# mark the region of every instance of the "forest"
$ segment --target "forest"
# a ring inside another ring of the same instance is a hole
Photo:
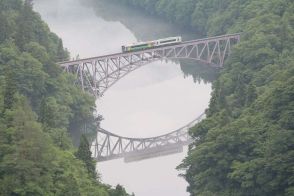
[[[183,172],[182,176],[190,183],[187,189],[191,195],[208,196],[283,196],[294,196],[294,53],[293,49],[294,41],[294,2],[290,0],[118,0],[143,11],[165,18],[167,22],[190,29],[205,36],[211,36],[229,33],[241,33],[241,42],[233,48],[233,52],[226,62],[214,83],[209,107],[206,111],[207,118],[190,130],[190,135],[194,138],[194,142],[189,147],[188,155],[177,168]]]
[[[288,0],[110,0],[123,2],[133,7],[164,18],[169,22],[206,36],[210,36],[241,32],[241,42],[233,48],[233,52],[226,62],[213,84],[213,90],[209,106],[206,112],[207,118],[190,130],[190,134],[195,140],[189,147],[188,155],[178,167],[189,184],[187,191],[194,196],[255,196],[294,196],[294,28],[294,1]],[[93,111],[96,102],[92,97],[81,91],[74,85],[74,76],[63,73],[56,63],[68,59],[70,55],[63,46],[62,40],[55,35],[42,20],[39,14],[32,10],[32,0],[0,0],[0,195],[76,195],[127,196],[125,189],[119,185],[113,188],[100,182],[95,167],[96,163],[92,160],[87,138],[82,136],[78,150],[72,143],[69,134],[81,131],[84,124],[90,124],[94,122]]]
[[[0,195],[7,196],[13,195],[30,196],[44,195],[99,196],[129,196],[120,184],[113,188],[100,182],[95,168],[96,162],[92,159],[87,138],[82,135],[79,148],[75,148],[69,134],[82,130],[83,124],[94,123],[93,110],[95,103],[94,98],[80,90],[74,83],[75,79],[73,75],[63,73],[61,69],[56,63],[68,59],[70,55],[63,46],[62,40],[49,30],[47,24],[43,22],[39,14],[33,11],[33,0],[0,0]]]

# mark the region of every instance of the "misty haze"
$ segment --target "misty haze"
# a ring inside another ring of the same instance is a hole
[[[294,135],[294,74],[293,70],[294,20],[294,3],[290,0],[207,1],[201,0],[0,0],[0,196],[18,195],[121,196],[245,196],[294,195],[293,171],[294,163],[293,149]]]

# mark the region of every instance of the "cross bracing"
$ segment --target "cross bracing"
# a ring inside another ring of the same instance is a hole
[[[159,60],[170,59],[192,59],[219,68],[223,67],[224,61],[231,53],[232,46],[240,41],[240,34],[230,34],[226,35],[188,41],[166,46],[132,52],[119,53],[89,58],[63,62],[59,63],[62,68],[67,72],[76,75],[77,79],[76,83],[81,86],[82,90],[89,92],[97,98],[101,97],[103,93],[118,81],[129,73],[145,65]],[[97,126],[97,136],[92,146],[93,156],[97,161],[105,161],[120,158],[124,158],[125,162],[135,161],[184,151],[183,146],[189,144],[192,140],[188,133],[188,129],[202,120],[205,115],[203,114],[180,129],[164,135],[148,138],[135,138],[123,137],[112,133]]]
[[[184,145],[187,145],[192,142],[192,140],[188,133],[188,129],[190,128],[202,120],[205,116],[205,114],[201,114],[200,116],[186,125],[172,132],[160,136],[145,138],[135,138],[123,137],[112,133],[101,128],[98,128],[96,140],[94,141],[92,146],[93,156],[97,161],[105,161],[120,158],[124,158],[126,162],[154,157],[154,154],[158,154],[160,156],[177,152],[181,152]]]
[[[89,58],[63,62],[59,63],[65,71],[76,75],[78,79],[77,82],[82,88],[84,90],[89,92],[98,98],[103,95],[103,93],[119,80],[131,72],[145,65],[155,61],[166,59],[192,59],[217,67],[222,67],[226,58],[231,52],[232,45],[240,41],[240,34],[230,34],[226,35],[182,42],[177,44],[159,47],[143,50],[132,52],[119,53]]]

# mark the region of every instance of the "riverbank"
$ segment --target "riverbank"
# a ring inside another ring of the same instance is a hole
[[[136,1],[126,0],[124,2],[145,10],[151,14],[156,14],[164,17],[176,24],[188,25],[208,35],[216,35],[235,32],[242,32],[240,44],[234,48],[231,57],[227,60],[219,78],[214,82],[212,96],[209,107],[206,113],[208,118],[191,130],[191,136],[201,139],[191,149],[188,156],[178,168],[186,170],[184,175],[189,184],[188,190],[191,194],[204,195],[285,195],[293,195],[293,184],[290,179],[294,172],[289,170],[294,165],[292,144],[294,140],[293,94],[294,83],[293,64],[293,49],[294,37],[293,33],[294,7],[293,2],[289,0],[251,1],[207,1],[203,0],[193,1],[170,1],[160,0],[148,1],[140,0]],[[283,142],[283,147],[279,146]]]
[[[198,65],[193,62],[168,61],[164,62],[159,61],[145,66],[129,74],[109,89],[102,98],[97,101],[97,107],[105,119],[102,123],[102,127],[116,134],[133,137],[155,136],[169,132],[183,126],[189,122],[196,116],[201,114],[207,108],[211,90],[211,83],[218,73],[204,65]],[[150,17],[139,10],[131,9],[127,6],[121,5],[107,1],[97,1],[91,0],[87,1],[77,0],[54,1],[35,2],[35,7],[53,30],[61,36],[65,45],[75,57],[78,53],[81,58],[108,54],[118,52],[123,44],[131,43],[143,40],[148,40],[180,35],[186,39],[194,39],[198,36],[193,32],[188,32],[155,17]],[[187,195],[185,190],[187,185],[185,181],[178,176],[178,171],[174,169],[184,157],[185,153],[134,163],[124,164],[122,160],[117,160],[110,162],[97,163],[97,167],[101,175],[102,181],[115,186],[119,182],[129,191],[141,196],[149,196],[152,189],[152,195],[168,195],[172,196]],[[162,181],[167,182],[162,185]]]
[[[103,184],[99,181],[89,149],[80,147],[77,154],[68,134],[79,129],[80,133],[83,125],[93,121],[92,109],[96,101],[90,96],[79,89],[74,85],[72,76],[62,72],[61,68],[55,63],[69,58],[68,51],[63,48],[62,40],[52,32],[37,12],[33,11],[33,1],[12,0],[2,0],[0,6],[0,108],[0,195],[6,196],[11,195],[89,195],[110,196],[118,194],[128,195],[122,186],[118,186],[114,189],[107,185]],[[87,146],[87,140],[84,140],[84,145]]]

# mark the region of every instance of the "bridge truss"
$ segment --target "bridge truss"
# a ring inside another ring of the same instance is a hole
[[[188,129],[192,127],[199,122],[204,118],[205,114],[202,114],[197,118],[183,127],[172,132],[167,134],[155,137],[145,138],[131,138],[119,136],[103,129],[102,128],[98,128],[96,140],[93,143],[92,147],[93,157],[98,161],[105,161],[120,158],[124,158],[124,161],[127,162],[136,161],[159,156],[182,152],[183,150],[183,146],[191,143],[192,141],[188,133]]]
[[[231,34],[226,35],[183,42],[178,44],[165,46],[133,52],[120,53],[109,55],[90,58],[64,62],[59,63],[65,71],[76,75],[78,79],[77,83],[82,87],[82,89],[91,93],[97,98],[103,95],[104,92],[119,80],[131,72],[149,63],[160,60],[167,59],[192,59],[217,67],[222,67],[225,59],[231,53],[231,46],[240,41],[240,34]]]
[[[62,62],[58,64],[67,72],[76,75],[77,79],[76,83],[81,86],[83,90],[89,92],[97,98],[101,97],[103,93],[119,80],[131,72],[145,65],[155,61],[167,59],[193,59],[210,65],[216,67],[222,67],[226,58],[231,52],[232,46],[240,41],[240,34],[231,34],[220,36],[183,42],[178,44],[165,46],[133,52],[120,53],[84,59]],[[124,157],[125,162],[136,161],[153,157],[166,155],[183,151],[183,146],[188,144],[192,141],[188,133],[188,129],[202,120],[205,115],[203,114],[185,126],[177,130],[167,134],[155,137],[147,138],[132,138],[119,136],[103,129],[97,125],[97,136],[92,146],[93,157],[98,161],[105,161]]]

